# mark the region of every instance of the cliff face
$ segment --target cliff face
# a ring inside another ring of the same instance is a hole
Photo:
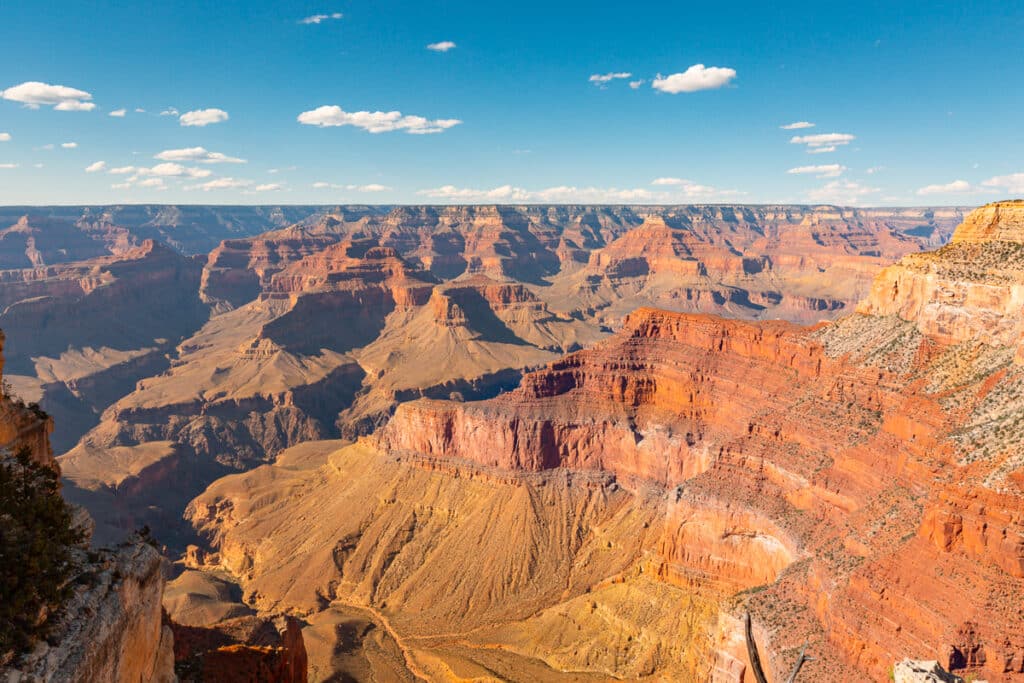
[[[738,609],[752,612],[755,632],[776,677],[788,669],[805,640],[819,659],[804,666],[810,680],[882,679],[893,662],[906,658],[938,660],[945,669],[1006,681],[1024,681],[1024,625],[1018,613],[1024,594],[1024,428],[1018,416],[1024,373],[1016,363],[1018,309],[994,307],[1008,294],[956,302],[963,323],[941,325],[941,293],[977,286],[1012,288],[1024,281],[1010,264],[968,259],[959,249],[987,256],[1015,243],[1015,205],[998,204],[968,218],[951,245],[931,255],[909,257],[880,276],[859,314],[807,329],[780,322],[753,323],[645,308],[629,316],[616,336],[524,376],[519,388],[486,401],[464,402],[421,400],[399,405],[389,423],[365,440],[306,462],[265,468],[219,481],[190,505],[188,516],[218,552],[212,561],[237,576],[250,602],[268,608],[305,610],[362,609],[394,636],[409,671],[433,677],[468,671],[584,671],[599,675],[742,681],[747,673]],[[927,263],[936,285],[926,298],[890,309],[892,281],[918,278],[917,263]],[[437,309],[456,329],[469,316],[450,301]]]
[[[120,545],[114,551],[89,554],[82,548],[73,551],[80,568],[71,597],[51,619],[55,620],[52,635],[8,668],[0,668],[0,675],[12,682],[66,681],[71,682],[111,681],[130,683],[175,681],[171,633],[163,626],[161,602],[164,584],[161,556],[150,546],[139,541]],[[0,436],[5,452],[28,446],[36,462],[57,469],[48,437],[53,421],[35,408],[25,406],[5,396],[0,403]],[[77,522],[87,529],[91,522],[81,510]],[[3,367],[2,340],[0,332],[0,380]],[[5,561],[19,561],[16,557]]]
[[[1,670],[9,681],[30,683],[53,681],[89,683],[95,681],[115,681],[121,683],[167,683],[178,681],[174,671],[173,637],[169,628],[163,625],[161,601],[164,586],[162,557],[145,542],[122,546],[85,570],[92,573],[89,584],[78,588],[61,613],[53,645],[41,643],[11,670]]]
[[[1017,345],[1024,337],[1024,232],[1024,201],[994,203],[973,212],[955,232],[950,244],[933,253],[907,256],[898,263],[884,270],[876,280],[868,297],[857,309],[862,313],[876,315],[897,315],[906,320],[914,321],[922,333],[951,343],[977,339],[994,345]]]

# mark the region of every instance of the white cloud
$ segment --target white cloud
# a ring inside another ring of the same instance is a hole
[[[419,195],[447,201],[471,202],[476,201],[501,203],[506,202],[539,203],[645,203],[654,202],[663,203],[688,199],[735,195],[736,191],[721,191],[686,180],[665,178],[659,185],[673,185],[672,191],[652,191],[645,188],[610,188],[558,186],[535,190],[530,190],[510,185],[505,185],[489,189],[460,188],[452,185],[418,191]]]
[[[0,169],[13,169],[18,167],[18,164],[14,163],[0,163]]]
[[[780,126],[781,129],[786,130],[806,129],[815,127],[815,124],[810,122],[804,121],[799,121],[788,124]]]
[[[878,192],[878,188],[872,188],[854,181],[844,180],[835,180],[822,187],[807,192],[807,198],[809,202],[843,205],[855,205],[860,203],[863,197]]]
[[[175,116],[175,117],[179,116],[179,111],[174,107],[168,107],[168,108],[160,112],[159,116]]]
[[[106,161],[98,161],[91,164],[85,168],[85,172],[90,173],[94,173],[103,171],[106,167]]]
[[[150,167],[142,167],[130,166],[111,168],[108,173],[114,175],[127,175],[131,176],[126,180],[127,185],[136,184],[140,186],[155,186],[155,183],[144,184],[143,178],[187,178],[196,179],[209,177],[213,172],[207,169],[187,167],[177,163],[166,162]]]
[[[819,178],[832,178],[837,177],[848,169],[840,164],[828,164],[826,165],[820,165],[804,166],[788,169],[787,174],[813,174]]]
[[[425,47],[429,50],[437,52],[446,52],[457,47],[456,43],[452,41],[442,41],[429,44]]]
[[[134,112],[135,111],[137,113],[144,113],[147,111],[143,108],[135,108]]]
[[[12,139],[10,134],[5,132],[1,133],[0,134],[0,142],[6,142],[11,140]]]
[[[61,85],[52,85],[40,82],[30,81],[6,89],[0,92],[0,97],[25,104],[29,108],[36,109],[42,106],[53,106],[54,110],[65,111],[90,111],[97,105],[87,100],[92,100],[92,95],[85,91]]]
[[[32,165],[36,168],[43,168],[45,164],[41,163],[36,163]]]
[[[971,192],[973,188],[967,181],[961,180],[957,180],[944,184],[934,184],[923,187],[917,190],[917,194],[923,196],[927,195]]]
[[[168,177],[178,177],[201,178],[209,177],[213,173],[209,169],[205,169],[190,167],[186,167],[176,163],[169,163],[164,163],[158,164],[150,168],[139,168],[135,171],[140,175],[150,175]]]
[[[180,117],[180,125],[187,127],[201,127],[222,122],[228,120],[229,116],[226,111],[216,108],[207,108],[209,109],[196,110],[184,113]]]
[[[140,180],[135,184],[139,187],[150,188],[157,188],[164,189],[165,185],[163,179],[158,177],[153,177]]]
[[[884,166],[874,166],[876,167],[871,167],[865,170],[865,174],[872,175],[878,173],[886,169]]]
[[[154,158],[166,161],[206,163],[210,164],[217,163],[246,163],[246,160],[238,158],[230,157],[218,152],[211,152],[202,147],[193,147],[180,149],[166,150],[159,153]]]
[[[404,115],[397,111],[385,112],[378,111],[374,112],[364,111],[346,112],[336,105],[325,105],[313,110],[301,113],[297,118],[299,123],[323,127],[354,126],[375,134],[403,130],[410,134],[424,134],[439,133],[463,122],[457,119],[443,119],[429,120],[421,116]]]
[[[652,185],[675,188],[677,192],[679,192],[689,198],[695,198],[714,195],[724,195],[739,194],[733,191],[720,191],[713,187],[697,183],[691,180],[672,177],[660,177],[652,181]]]
[[[638,89],[647,81],[643,79],[635,80],[629,82],[629,87],[634,90]]]
[[[628,79],[632,77],[632,73],[626,72],[610,72],[605,74],[594,74],[589,77],[589,82],[602,87],[613,80],[620,79]]]
[[[253,185],[253,181],[244,179],[237,179],[229,177],[218,178],[198,185],[189,186],[185,188],[190,190],[195,189],[200,189],[204,191],[208,191],[222,189],[240,189],[249,187]]]
[[[311,186],[316,189],[342,189],[350,191],[367,192],[382,192],[391,190],[393,188],[380,184],[368,184],[364,185],[346,184],[348,185],[331,183],[323,181],[316,181]]]
[[[317,25],[329,20],[338,20],[342,18],[343,14],[339,12],[333,12],[335,13],[323,14],[317,14],[306,17],[298,21],[300,24],[311,25]]]
[[[68,101],[62,102],[54,107],[54,110],[59,111],[92,111],[96,105],[91,102]]]
[[[652,87],[660,91],[673,94],[684,93],[720,88],[728,84],[737,75],[735,69],[719,67],[706,67],[702,64],[696,64],[688,68],[685,72],[672,74],[663,77],[660,73],[652,82]]]
[[[269,183],[257,185],[252,189],[257,192],[276,191],[283,189],[283,185],[278,183]]]
[[[1015,173],[1010,175],[997,176],[984,181],[981,183],[984,187],[1000,189],[1014,195],[1024,194],[1024,173]]]
[[[107,116],[119,118],[122,118],[126,116],[127,110],[123,108],[111,111]]]
[[[837,133],[826,133],[801,136],[795,136],[790,139],[790,144],[801,144],[806,146],[809,153],[822,153],[835,151],[837,146],[847,145],[857,138],[854,135]]]
[[[73,149],[78,147],[78,146],[77,142],[66,142],[61,144],[61,147],[65,149]]]

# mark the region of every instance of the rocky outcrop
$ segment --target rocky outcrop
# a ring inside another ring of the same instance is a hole
[[[120,683],[170,683],[175,681],[172,634],[162,625],[163,559],[151,545],[136,537],[113,550],[87,551],[92,524],[88,514],[79,508],[73,523],[86,534],[82,547],[71,550],[79,572],[74,579],[70,598],[51,617],[50,635],[7,667],[0,668],[0,678],[13,683],[110,681]],[[52,420],[36,407],[27,407],[4,396],[0,402],[0,436],[4,453],[27,447],[35,461],[58,470],[48,439]],[[0,380],[4,364],[2,349],[3,335],[0,331]],[[3,561],[20,561],[20,558],[5,557]]]
[[[918,661],[906,659],[895,664],[893,668],[893,680],[897,683],[963,683],[963,678],[951,674],[943,669],[937,661]]]
[[[185,626],[171,622],[171,629],[174,635],[174,657],[185,680],[203,681],[213,683],[247,683],[254,680],[263,683],[305,683],[308,679],[308,661],[301,627],[298,620],[288,617],[283,618],[280,633],[275,625],[268,620],[257,617],[243,617],[224,621],[209,627]]]
[[[1024,248],[1024,201],[992,203],[973,212],[955,232],[950,244],[935,252],[908,256],[886,270],[876,279],[869,296],[857,309],[862,313],[876,315],[895,315],[914,322],[922,333],[944,341],[957,342],[977,339],[990,344],[1018,345],[1024,335]]]
[[[55,633],[49,641],[41,642],[12,669],[0,671],[10,683],[40,683],[45,682],[90,683],[96,681],[109,681],[121,683],[169,683],[177,680],[174,670],[173,636],[169,628],[163,625],[161,601],[164,583],[161,557],[152,546],[139,542],[123,546],[84,567],[72,597],[63,607]]]

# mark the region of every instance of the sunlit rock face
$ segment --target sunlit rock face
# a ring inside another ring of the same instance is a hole
[[[957,235],[979,224],[1002,241],[959,240],[933,254],[910,257],[880,275],[858,314],[809,328],[781,322],[748,322],[647,308],[630,313],[614,336],[525,375],[517,388],[484,401],[421,400],[400,404],[388,424],[353,445],[325,443],[287,452],[281,464],[219,481],[191,504],[187,516],[216,552],[210,561],[238,578],[247,598],[266,609],[292,608],[335,619],[356,609],[387,630],[405,656],[403,670],[430,677],[485,669],[552,680],[569,671],[601,677],[653,675],[682,680],[745,681],[747,666],[739,612],[749,609],[764,657],[777,677],[787,671],[805,640],[818,658],[804,666],[808,680],[880,679],[902,658],[937,659],[944,669],[999,680],[1024,680],[1024,625],[1017,614],[1024,591],[1024,423],[1018,417],[1024,374],[1013,361],[1019,339],[1001,326],[1015,313],[970,301],[966,324],[994,321],[991,335],[953,335],[930,319],[927,304],[884,309],[877,295],[907,263],[931,263],[946,278],[961,267],[960,244],[989,254],[1014,232],[985,221],[1014,213],[985,207]],[[434,317],[455,329],[467,323],[464,308],[451,299],[433,299]],[[982,286],[1003,286],[1010,268],[965,277]],[[365,664],[379,646],[361,641],[351,654]]]

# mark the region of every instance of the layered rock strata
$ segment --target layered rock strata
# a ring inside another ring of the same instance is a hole
[[[739,681],[748,675],[738,611],[750,610],[763,657],[777,678],[789,669],[805,641],[818,659],[804,666],[810,680],[884,679],[892,663],[908,657],[938,660],[945,670],[1007,681],[1024,680],[1024,626],[1018,611],[1024,592],[1024,426],[1016,408],[1024,394],[1024,373],[1013,361],[1020,339],[985,299],[968,297],[958,304],[965,323],[991,333],[960,338],[933,324],[923,306],[889,310],[891,271],[882,274],[857,315],[807,329],[779,322],[754,323],[648,309],[630,314],[616,336],[525,376],[517,389],[478,403],[424,400],[401,404],[387,425],[359,443],[221,480],[193,502],[187,515],[217,551],[216,563],[240,580],[247,602],[261,608],[314,614],[358,608],[391,634],[409,672],[426,677],[474,676],[488,670],[513,679],[556,679],[570,671],[600,679],[657,675],[664,678]],[[1013,203],[999,203],[967,218],[948,251],[933,255],[935,291],[956,291],[985,277],[960,271],[954,249],[973,243],[985,254],[1018,240]],[[1017,277],[1010,268],[991,270],[995,286]],[[445,305],[446,316],[458,324],[463,309]]]

